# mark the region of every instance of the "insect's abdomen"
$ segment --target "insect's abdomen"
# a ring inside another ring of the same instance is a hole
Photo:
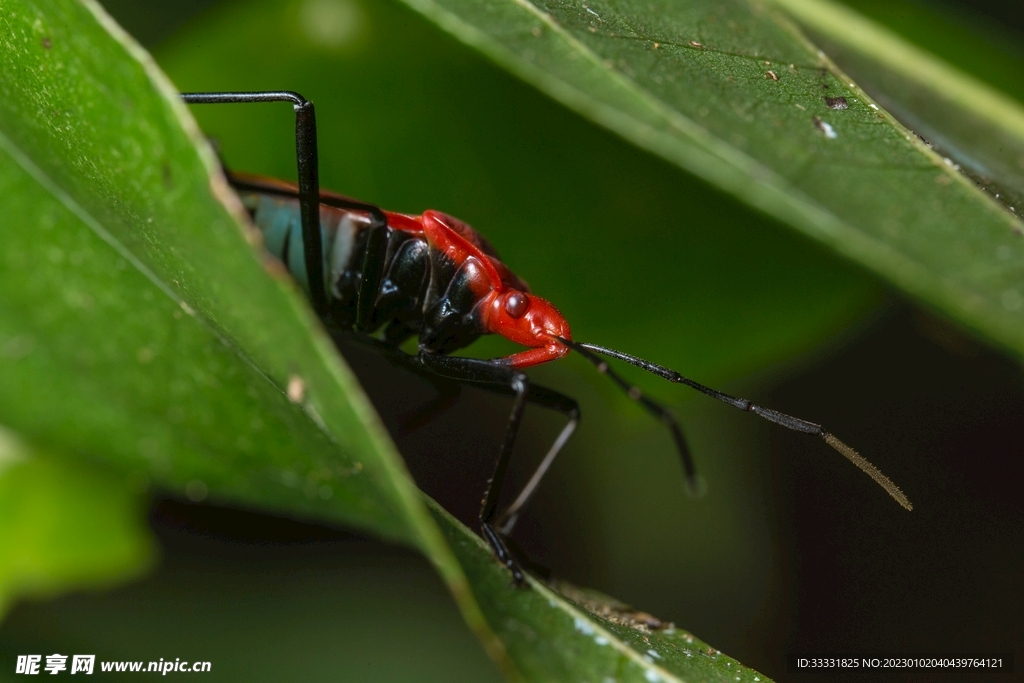
[[[309,293],[308,275],[305,262],[301,222],[298,201],[288,198],[280,198],[263,194],[247,193],[242,195],[243,202],[263,236],[265,249],[282,262],[302,289]],[[329,294],[333,282],[351,267],[354,257],[361,257],[365,247],[365,229],[366,219],[352,212],[321,205],[320,218],[325,285]]]
[[[478,298],[472,291],[461,268],[447,259],[441,251],[432,247],[423,234],[389,226],[382,280],[377,290],[370,320],[363,327],[369,333],[384,327],[384,338],[391,343],[399,344],[411,335],[419,335],[421,347],[430,352],[446,353],[470,344],[483,333],[476,311]],[[355,324],[359,291],[370,223],[369,216],[365,213],[321,205],[320,216],[325,285],[329,301],[326,322],[340,328],[350,328]],[[244,204],[263,235],[265,248],[285,265],[298,284],[308,293],[309,289],[298,200],[251,192],[241,194]]]

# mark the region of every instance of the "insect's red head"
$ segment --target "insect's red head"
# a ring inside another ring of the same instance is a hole
[[[571,339],[570,329],[566,320],[552,304],[543,298],[513,288],[505,288],[494,292],[484,301],[483,322],[487,332],[501,335],[519,344],[530,347],[563,346],[557,338]]]

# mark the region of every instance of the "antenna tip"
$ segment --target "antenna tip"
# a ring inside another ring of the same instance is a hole
[[[856,451],[828,432],[823,432],[822,437],[828,444],[852,462],[889,493],[891,497],[905,509],[911,511],[913,507],[909,500],[898,487],[879,470]]]
[[[698,499],[702,498],[706,495],[708,488],[707,483],[703,476],[696,474],[686,476],[686,491],[689,496],[694,499]]]

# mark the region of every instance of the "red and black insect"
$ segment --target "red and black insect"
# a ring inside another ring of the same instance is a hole
[[[885,475],[821,426],[713,390],[660,365],[621,352],[573,340],[568,323],[550,302],[531,293],[526,283],[502,263],[494,249],[466,223],[431,209],[418,216],[394,213],[319,189],[315,115],[313,104],[295,92],[281,92],[187,93],[182,96],[187,104],[290,101],[296,113],[297,186],[280,181],[228,172],[228,178],[263,234],[266,248],[286,265],[329,330],[350,335],[415,370],[514,397],[508,426],[479,515],[480,529],[499,561],[509,569],[516,584],[522,583],[524,575],[503,541],[551,464],[576,427],[581,416],[576,400],[551,389],[532,384],[523,369],[577,352],[671,430],[689,486],[696,489],[697,475],[685,438],[673,413],[611,369],[601,355],[620,360],[791,429],[818,436],[868,474],[908,511],[911,503]],[[527,484],[508,508],[499,513],[496,505],[526,403],[558,411],[569,420]],[[450,355],[486,334],[499,334],[527,348],[507,357],[485,360]],[[419,353],[407,355],[399,346],[413,335],[418,337]]]

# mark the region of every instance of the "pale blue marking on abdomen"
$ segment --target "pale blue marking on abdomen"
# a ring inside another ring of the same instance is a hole
[[[291,275],[308,294],[309,287],[305,261],[299,204],[296,199],[276,197],[262,194],[252,194],[243,197],[243,202],[253,214],[253,219],[263,236],[265,249],[284,263]],[[328,293],[332,293],[332,285],[349,266],[355,232],[358,228],[351,212],[321,206],[320,215],[325,284]]]

